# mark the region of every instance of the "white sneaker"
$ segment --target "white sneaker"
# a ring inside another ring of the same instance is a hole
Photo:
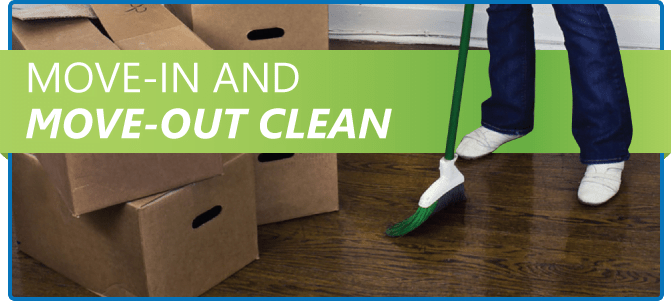
[[[491,153],[503,144],[521,137],[524,135],[509,135],[493,131],[481,126],[477,129],[464,137],[455,151],[462,159],[476,159]]]
[[[624,161],[621,162],[608,164],[596,164],[588,165],[584,176],[578,190],[578,198],[583,204],[595,206],[603,204],[613,197],[619,190],[621,182],[621,176],[624,166]]]

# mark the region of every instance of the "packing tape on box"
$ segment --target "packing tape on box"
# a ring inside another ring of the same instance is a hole
[[[84,18],[97,19],[97,17],[90,5],[78,4],[59,4],[37,5],[25,5],[17,4],[12,6],[12,17],[23,21],[28,20],[53,19],[68,18]]]

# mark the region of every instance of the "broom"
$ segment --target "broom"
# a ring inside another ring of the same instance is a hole
[[[455,80],[445,155],[441,160],[439,166],[440,176],[424,193],[421,197],[419,203],[419,207],[415,213],[404,221],[398,223],[387,229],[386,234],[392,237],[399,237],[405,235],[418,227],[426,221],[429,217],[443,209],[452,203],[465,200],[466,198],[464,190],[464,177],[455,166],[456,157],[454,153],[460,106],[464,81],[465,70],[470,38],[473,15],[474,4],[465,4],[460,44],[458,57],[457,70]]]

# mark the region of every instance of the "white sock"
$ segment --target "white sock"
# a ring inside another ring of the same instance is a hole
[[[621,182],[621,176],[624,166],[624,161],[620,162],[607,164],[596,164],[588,165],[584,176],[578,190],[578,196],[580,201],[585,204],[594,206],[602,204],[606,202],[614,196],[619,190]]]
[[[481,126],[477,129],[464,137],[457,148],[456,153],[461,157],[465,159],[476,159],[491,153],[503,144],[523,136],[524,135],[512,135],[504,134],[494,131],[493,131]]]

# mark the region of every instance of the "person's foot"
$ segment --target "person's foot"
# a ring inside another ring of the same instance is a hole
[[[476,159],[491,153],[503,144],[521,137],[524,135],[509,135],[493,131],[481,126],[477,129],[464,137],[455,151],[461,158],[468,159]]]
[[[624,166],[624,160],[623,162],[604,164],[596,164],[588,165],[584,176],[578,190],[578,197],[581,203],[594,206],[600,205],[606,202],[614,196],[619,190],[621,182],[621,176]]]

